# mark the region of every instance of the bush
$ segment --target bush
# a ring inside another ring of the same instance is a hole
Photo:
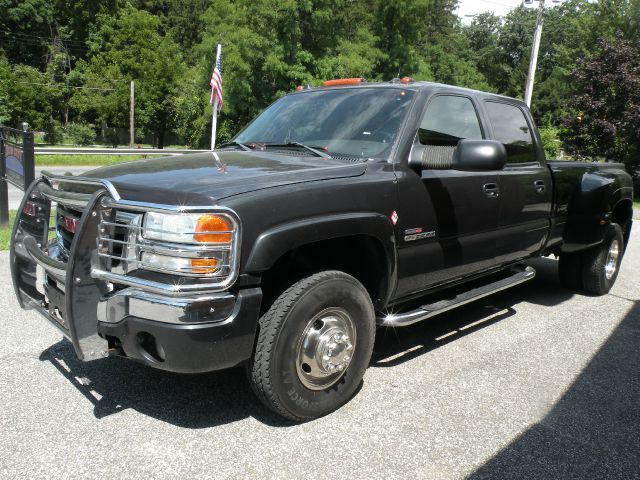
[[[47,144],[56,144],[62,142],[63,138],[63,129],[61,123],[55,120],[51,120],[46,124],[44,129],[45,131],[44,139]]]
[[[543,127],[539,129],[542,142],[544,147],[545,153],[547,159],[553,159],[557,158],[560,154],[561,142],[559,139],[559,129],[555,127]]]
[[[73,144],[84,146],[94,144],[96,139],[96,134],[93,128],[86,124],[75,123],[71,123],[66,126],[65,130],[67,135]]]

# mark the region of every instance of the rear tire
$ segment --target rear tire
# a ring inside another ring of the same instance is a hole
[[[622,230],[620,226],[616,224],[611,224],[606,232],[604,240],[600,245],[583,253],[582,270],[582,277],[583,287],[587,292],[599,295],[604,295],[608,293],[614,284],[617,278],[624,250],[624,242]]]
[[[373,306],[367,291],[356,279],[340,271],[324,271],[301,280],[282,293],[259,321],[259,332],[253,361],[248,367],[248,374],[253,390],[265,405],[278,414],[286,418],[297,421],[311,420],[332,412],[350,400],[360,385],[371,356],[375,333],[375,318]]]

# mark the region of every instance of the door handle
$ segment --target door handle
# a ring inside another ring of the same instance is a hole
[[[534,182],[534,189],[537,194],[542,194],[544,193],[546,189],[545,182],[542,180],[537,180],[535,181]]]
[[[486,197],[490,198],[494,198],[499,196],[499,188],[497,184],[495,183],[488,183],[483,185],[483,192]]]

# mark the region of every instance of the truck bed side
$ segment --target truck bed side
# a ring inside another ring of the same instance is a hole
[[[602,241],[608,222],[620,223],[627,239],[632,217],[632,202],[633,194],[632,179],[621,163],[601,163],[562,161],[547,161],[553,177],[554,195],[552,214],[552,227],[547,247],[548,251],[579,251],[598,244]]]

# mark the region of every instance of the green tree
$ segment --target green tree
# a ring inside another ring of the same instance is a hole
[[[129,5],[122,9],[117,16],[100,15],[88,39],[89,55],[87,61],[80,61],[78,66],[87,85],[97,90],[81,89],[75,94],[72,103],[87,119],[106,122],[113,126],[127,127],[128,123],[129,80],[134,80],[136,85],[135,119],[137,128],[153,133],[159,148],[164,147],[164,137],[170,127],[175,103],[173,99],[180,74],[185,68],[178,47],[171,39],[160,34],[160,20],[147,12],[138,10]],[[107,90],[101,87],[111,88],[112,92]]]
[[[124,0],[103,0],[95,1],[73,0],[0,0],[0,46],[11,63],[18,63],[44,69],[49,61],[51,47],[57,45],[58,49],[63,48],[73,60],[84,57],[87,51],[85,43],[90,29],[98,14],[114,14],[120,7]]]
[[[23,122],[28,122],[31,128],[51,132],[54,127],[54,119],[61,107],[61,93],[59,89],[47,87],[49,80],[47,76],[31,66],[21,65],[11,66],[5,58],[0,56],[0,102],[2,106],[0,112],[2,122],[17,128]]]

